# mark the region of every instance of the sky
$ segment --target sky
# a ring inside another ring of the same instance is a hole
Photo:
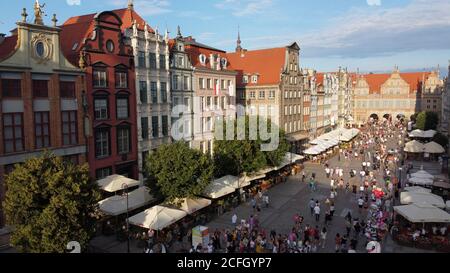
[[[238,27],[241,34],[242,46],[248,50],[284,46],[297,42],[301,48],[301,67],[324,71],[335,71],[339,67],[346,67],[352,71],[370,72],[391,71],[396,65],[403,71],[420,71],[439,67],[446,76],[450,58],[450,0],[444,0],[134,0],[135,10],[144,17],[150,26],[163,30],[168,29],[172,38],[176,33],[176,28],[180,24],[183,36],[193,36],[200,42],[228,51],[235,50]],[[51,16],[56,13],[60,23],[73,16],[126,7],[128,0],[40,0],[41,4],[45,3],[46,23],[50,24]],[[29,20],[33,20],[32,9],[34,0],[14,0],[3,6],[0,18],[0,32],[8,33],[21,18],[22,8],[28,8]]]

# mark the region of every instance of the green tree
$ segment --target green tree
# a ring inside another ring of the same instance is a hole
[[[439,118],[437,113],[429,111],[427,112],[423,111],[418,114],[416,120],[416,128],[422,130],[436,130],[439,123]]]
[[[210,157],[197,150],[192,149],[184,142],[180,141],[172,144],[160,146],[156,151],[150,154],[146,162],[146,170],[149,175],[147,185],[154,190],[162,195],[169,204],[176,199],[189,198],[193,198],[198,195],[202,194],[206,187],[210,184],[213,177],[214,166]]]
[[[97,185],[91,182],[87,165],[77,166],[50,153],[46,153],[41,156],[27,160],[24,164],[16,165],[15,169],[5,178],[7,189],[4,205],[7,224],[13,227],[11,239],[11,244],[21,252],[30,253],[64,253],[69,242],[74,241],[79,242],[84,251],[87,247],[88,243],[95,230],[95,213],[100,196]]]
[[[445,148],[446,149],[448,148],[449,140],[447,136],[441,133],[438,133],[434,136],[433,141],[439,144]]]
[[[215,142],[214,152],[215,172],[216,177],[227,175],[239,175],[243,173],[252,173],[260,170],[268,166],[276,166],[280,164],[286,153],[289,149],[289,146],[286,141],[284,132],[274,127],[274,130],[278,130],[280,142],[274,151],[262,151],[261,145],[269,143],[266,141],[262,141],[259,129],[257,131],[257,136],[256,140],[250,140],[249,135],[250,137],[249,131],[250,117],[242,117],[239,119],[245,119],[245,138],[238,138],[237,121],[234,122],[234,140],[217,140]],[[269,131],[271,130],[271,126],[277,126],[266,120],[261,120],[261,122],[267,122]],[[226,130],[224,130],[224,139],[226,134]]]

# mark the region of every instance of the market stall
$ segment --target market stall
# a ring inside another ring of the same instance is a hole
[[[415,173],[411,174],[411,177],[418,178],[426,179],[430,179],[430,180],[434,179],[434,175],[432,175],[429,173],[423,170],[419,171]]]
[[[431,193],[431,189],[424,188],[424,187],[417,186],[413,186],[411,187],[405,187],[404,190],[408,192],[427,193]]]
[[[140,181],[134,180],[121,175],[112,175],[102,179],[98,180],[97,183],[102,190],[106,192],[114,193],[125,189],[126,188],[131,188],[136,187],[141,185]]]
[[[128,218],[129,223],[136,226],[147,229],[158,230],[162,230],[177,222],[187,216],[187,212],[180,210],[166,207],[162,206],[155,206],[143,212]]]
[[[423,153],[424,149],[425,148],[423,144],[415,140],[408,142],[405,146],[404,151],[408,153]]]
[[[411,184],[415,185],[430,186],[435,182],[431,179],[421,178],[413,177],[409,179],[408,178],[408,183]]]
[[[430,193],[410,192],[402,192],[400,196],[400,201],[402,205],[418,204],[422,204],[424,203],[435,206],[436,207],[444,209],[445,208],[445,204],[442,198],[442,197]]]
[[[440,154],[445,153],[445,149],[439,144],[435,142],[429,142],[424,145],[424,151],[425,153],[434,154]]]
[[[435,206],[425,203],[414,203],[414,204],[403,206],[398,206],[394,207],[394,211],[398,214],[402,216],[412,223],[450,223],[450,214],[441,209],[440,209]]]
[[[211,205],[211,200],[206,199],[202,198],[194,199],[188,199],[187,198],[180,200],[176,200],[175,203],[179,203],[180,205],[181,206],[177,209],[184,211],[188,214],[191,215]]]
[[[150,189],[146,187],[141,187],[129,193],[128,194],[128,206],[127,203],[127,195],[119,195],[113,196],[99,202],[99,207],[101,211],[107,215],[112,216],[117,216],[126,213],[128,207],[128,211],[132,211],[139,208],[151,203],[156,200],[150,193]]]
[[[232,176],[226,176],[219,179],[214,180],[205,190],[204,193],[205,197],[207,197],[213,199],[218,199],[233,193],[236,191],[236,188],[233,186],[238,184],[238,177]]]

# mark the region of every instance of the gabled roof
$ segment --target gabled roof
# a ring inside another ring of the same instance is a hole
[[[11,56],[15,51],[15,49],[17,44],[18,36],[16,35],[12,35],[14,36],[5,37],[5,39],[0,44],[0,61],[5,59]]]
[[[60,27],[62,28],[61,35],[61,44],[63,52],[67,59],[78,67],[79,51],[84,44],[84,40],[92,37],[96,17],[104,12],[100,13],[94,13],[86,15],[71,17]],[[113,13],[122,20],[121,30],[122,32],[132,27],[135,20],[137,22],[139,30],[144,31],[146,21],[133,10],[125,8],[126,9],[119,9],[111,11],[104,11]],[[151,33],[155,32],[149,25],[147,30]]]
[[[237,85],[241,87],[246,86],[269,85],[280,84],[281,80],[281,74],[285,68],[286,58],[286,47],[282,47],[276,48],[258,50],[237,52],[233,53],[227,53],[226,57],[228,60],[230,68],[237,71],[239,80],[237,81]],[[250,81],[246,84],[242,83],[242,79],[243,75],[259,75],[258,82],[255,84]]]
[[[427,79],[432,72],[413,72],[411,73],[400,73],[400,77],[409,84],[410,88],[410,93],[413,93],[417,91],[421,91],[421,87],[424,83],[423,81]],[[381,87],[393,74],[367,74],[362,76],[367,82],[369,84],[369,88],[370,94],[376,94],[380,93]]]
[[[185,38],[185,50],[188,55],[193,66],[197,68],[210,68],[209,59],[209,58],[211,54],[219,55],[222,57],[221,58],[226,56],[226,52],[222,50],[213,48],[203,44],[197,42],[191,37],[187,37],[189,38]],[[199,57],[202,54],[206,56],[207,60],[207,61],[206,65],[202,65],[200,62]],[[230,70],[228,66],[227,70]]]

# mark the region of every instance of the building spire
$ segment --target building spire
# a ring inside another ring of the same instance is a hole
[[[177,38],[182,38],[181,29],[179,25],[178,24],[177,31]]]
[[[242,50],[241,44],[240,31],[240,26],[238,26],[238,34],[237,43],[236,52],[241,52]]]
[[[128,0],[128,9],[130,10],[134,10],[134,5],[133,0]]]

